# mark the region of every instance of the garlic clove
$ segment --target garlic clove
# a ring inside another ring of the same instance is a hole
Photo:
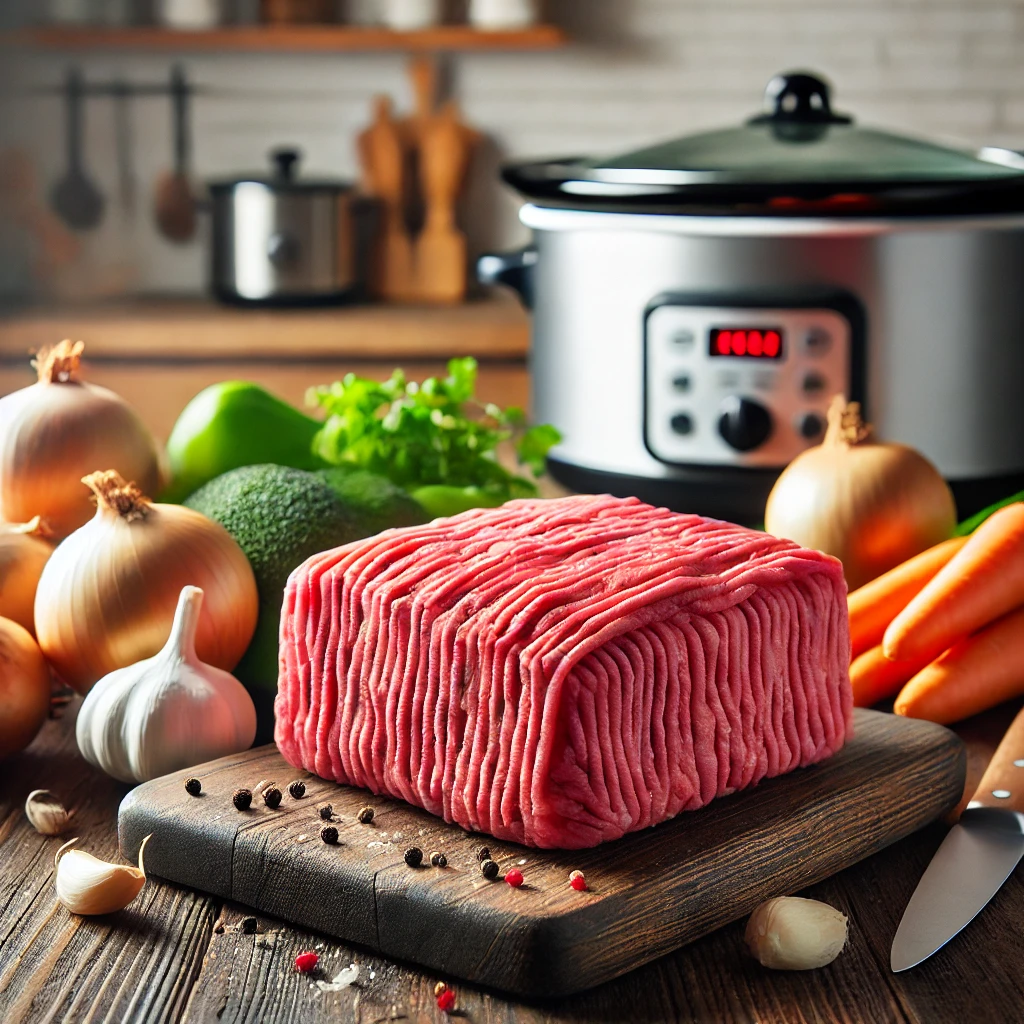
[[[69,825],[70,815],[59,800],[49,790],[35,790],[28,795],[25,805],[25,813],[28,820],[35,830],[43,835],[54,836],[66,831]]]
[[[796,897],[779,897],[762,902],[753,912],[746,927],[745,940],[752,954],[765,967],[784,970],[805,970],[824,966],[832,962],[845,947],[848,931],[848,919],[836,909],[822,902]]]
[[[72,912],[84,916],[108,914],[123,909],[139,894],[146,881],[143,858],[145,848],[151,836],[147,836],[140,845],[138,867],[108,863],[80,850],[69,850],[79,839],[72,839],[57,851],[54,860],[56,871],[55,885],[59,901]]]

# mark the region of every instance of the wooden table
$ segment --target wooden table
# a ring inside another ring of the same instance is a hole
[[[269,919],[259,918],[257,935],[242,931],[246,910],[150,878],[140,897],[121,914],[91,919],[76,918],[54,900],[52,856],[63,840],[40,836],[29,827],[21,811],[25,797],[34,788],[51,788],[72,808],[82,847],[100,857],[116,859],[116,809],[127,788],[88,768],[76,752],[73,704],[59,720],[50,721],[29,749],[0,768],[0,1022],[72,1022],[170,1021],[219,1022],[443,1021],[432,996],[437,977]],[[1013,876],[964,935],[921,967],[896,977],[888,970],[889,946],[903,908],[945,831],[937,824],[804,893],[839,907],[851,920],[849,947],[832,966],[808,973],[767,972],[745,954],[741,921],[631,974],[583,995],[547,1004],[524,1005],[456,983],[459,1020],[484,1024],[511,1022],[723,1022],[778,1023],[1024,1021],[1024,872]],[[975,783],[1015,708],[1004,707],[968,723],[960,730],[971,752],[969,786]],[[291,967],[296,953],[315,948],[328,978],[354,961],[360,968],[359,984],[336,993],[323,993]]]

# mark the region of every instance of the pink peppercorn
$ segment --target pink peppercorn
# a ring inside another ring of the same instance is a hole
[[[588,887],[583,873],[575,870],[570,877],[570,886],[576,891],[580,892],[587,891]]]
[[[303,973],[308,973],[314,970],[318,963],[319,957],[317,953],[312,951],[307,951],[299,954],[295,957],[294,965],[296,970]]]
[[[508,871],[504,877],[505,881],[511,886],[515,888],[522,886],[524,879],[522,872],[517,868],[513,868]]]
[[[443,1012],[447,1013],[452,1011],[455,1008],[456,1000],[455,994],[453,990],[446,988],[438,994],[436,1000],[438,1008]]]

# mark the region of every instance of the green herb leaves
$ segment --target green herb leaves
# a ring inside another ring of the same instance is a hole
[[[364,469],[386,476],[409,491],[428,486],[471,487],[483,489],[496,504],[509,498],[534,496],[537,492],[533,478],[513,473],[500,464],[495,453],[501,442],[515,437],[518,460],[535,475],[543,473],[547,451],[561,439],[557,430],[549,424],[525,429],[523,410],[513,407],[503,410],[493,404],[477,405],[474,396],[478,365],[472,357],[450,360],[447,377],[411,382],[397,369],[387,381],[377,382],[351,374],[335,384],[310,389],[309,401],[323,408],[328,416],[313,443],[314,452],[330,464]]]

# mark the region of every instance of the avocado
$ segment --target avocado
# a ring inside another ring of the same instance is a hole
[[[365,470],[342,467],[331,467],[316,472],[335,492],[366,528],[366,537],[390,528],[416,525],[426,522],[429,518],[422,507],[404,490],[385,477]]]
[[[253,697],[258,717],[257,742],[268,742],[273,734],[273,704],[278,682],[278,639],[283,593],[290,572],[312,555],[377,532],[377,527],[370,529],[328,484],[316,474],[283,466],[263,464],[238,468],[215,478],[190,496],[184,503],[224,526],[240,545],[254,569],[260,601],[259,617],[253,640],[234,672]]]

